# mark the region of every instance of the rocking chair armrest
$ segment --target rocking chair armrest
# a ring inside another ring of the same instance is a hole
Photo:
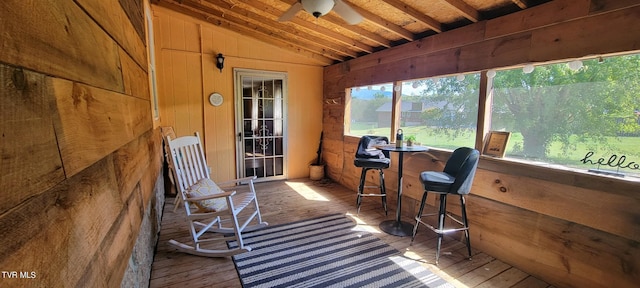
[[[217,198],[228,197],[232,196],[236,194],[236,191],[230,191],[232,192],[228,192],[218,193],[210,195],[198,197],[187,198],[187,201],[192,202],[206,200],[213,199]]]
[[[227,186],[225,187],[233,186],[236,184],[243,182],[253,181],[254,180],[258,178],[255,176],[248,176],[250,177],[246,177],[230,180],[226,181],[217,183],[219,187]]]

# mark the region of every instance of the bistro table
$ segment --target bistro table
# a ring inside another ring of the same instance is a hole
[[[402,237],[412,235],[413,228],[413,224],[401,221],[402,184],[403,172],[403,156],[405,152],[421,152],[428,151],[429,147],[417,145],[396,147],[394,143],[390,145],[382,145],[376,146],[376,148],[384,151],[399,152],[398,169],[397,207],[396,212],[396,219],[383,221],[379,225],[381,230],[389,234]]]

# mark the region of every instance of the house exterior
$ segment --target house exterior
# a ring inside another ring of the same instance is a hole
[[[421,117],[422,112],[426,110],[424,103],[420,102],[401,102],[401,112],[404,125],[401,126],[417,126],[424,123]],[[391,118],[392,103],[385,103],[376,110],[378,121],[378,127],[391,127]]]

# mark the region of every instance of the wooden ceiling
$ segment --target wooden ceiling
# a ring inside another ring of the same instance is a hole
[[[152,0],[153,3],[233,31],[318,60],[326,65],[341,62],[467,25],[517,12],[550,1],[549,0],[343,0],[365,19],[357,25],[349,25],[333,11],[317,19],[302,9],[289,21],[279,23],[278,18],[299,0]]]

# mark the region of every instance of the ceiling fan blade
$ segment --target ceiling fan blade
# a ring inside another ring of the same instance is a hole
[[[303,8],[301,3],[299,2],[297,2],[294,4],[278,18],[278,21],[283,22],[291,20],[299,11]]]
[[[341,0],[334,0],[335,4],[333,10],[345,20],[348,24],[353,25],[357,24],[363,21],[363,17],[351,7],[345,3]]]

